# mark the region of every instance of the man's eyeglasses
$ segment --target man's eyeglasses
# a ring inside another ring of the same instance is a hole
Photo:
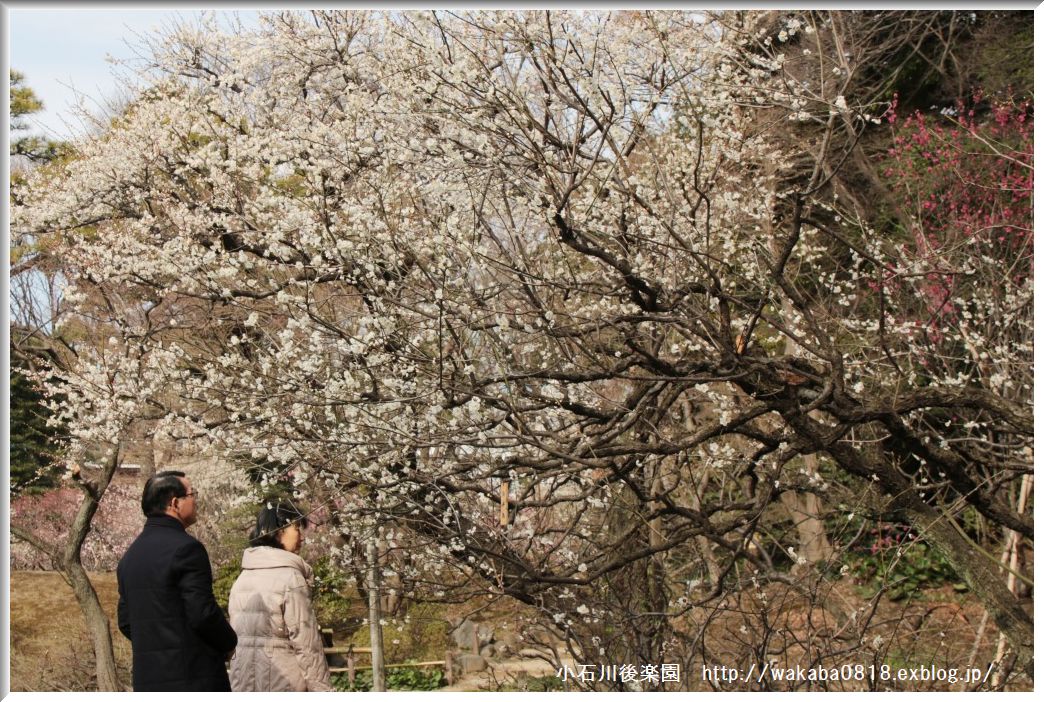
[[[194,498],[199,494],[197,490],[193,490],[188,492],[184,495],[183,496],[179,496],[179,499],[186,499],[191,497]]]

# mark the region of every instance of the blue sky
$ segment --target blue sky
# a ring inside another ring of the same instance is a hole
[[[187,6],[168,9],[99,8],[79,9],[9,9],[9,66],[26,75],[26,83],[44,102],[45,110],[31,118],[36,132],[55,138],[68,138],[79,132],[79,123],[73,114],[78,92],[83,95],[90,110],[97,113],[108,100],[120,94],[114,66],[105,58],[133,59],[142,43],[140,36],[169,28],[178,20],[192,19],[203,10]],[[245,10],[239,13],[244,22],[249,22],[255,11]],[[219,16],[231,10],[217,10]]]

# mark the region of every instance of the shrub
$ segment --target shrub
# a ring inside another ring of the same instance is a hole
[[[446,685],[444,671],[440,669],[407,668],[388,669],[385,676],[386,688],[390,690],[411,690],[426,691],[435,690]],[[364,670],[356,674],[354,681],[349,681],[347,673],[338,673],[331,676],[331,683],[336,691],[371,691],[373,686],[373,676],[371,670]]]
[[[313,604],[318,621],[325,626],[329,626],[339,631],[345,629],[347,624],[352,618],[351,601],[348,595],[349,587],[348,574],[329,556],[322,556],[313,563]]]
[[[910,526],[894,523],[882,523],[865,531],[865,536],[850,547],[843,558],[843,563],[858,583],[876,592],[883,589],[889,598],[895,600],[905,600],[923,597],[925,589],[939,587],[948,583],[960,584],[960,578],[942,555],[919,537]]]

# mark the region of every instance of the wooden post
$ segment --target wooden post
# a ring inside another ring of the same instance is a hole
[[[445,656],[446,683],[450,686],[454,684],[453,663],[453,650],[447,650]]]
[[[379,575],[377,553],[377,534],[375,529],[373,536],[368,546],[368,557],[369,563],[368,573],[369,607],[372,669],[373,675],[373,691],[380,692],[386,691],[385,684],[385,674],[383,655],[383,635],[381,627],[381,613],[379,591]]]
[[[509,480],[502,480],[500,488],[500,526],[506,526],[509,524]]]
[[[347,672],[349,683],[354,683],[355,677],[355,663],[354,652],[349,651],[346,662],[347,666]]]

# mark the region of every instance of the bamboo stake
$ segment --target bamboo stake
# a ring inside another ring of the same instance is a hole
[[[1018,561],[1018,547],[1021,536],[1013,530],[1009,530],[1009,534],[1002,562],[1008,569],[1008,588],[1013,594],[1015,591]],[[1024,514],[1032,484],[1032,475],[1024,475],[1021,482],[1018,505],[1018,514]],[[1000,664],[1006,652],[1007,641],[1002,632],[999,637],[996,652],[992,663],[1000,675],[1001,666]]]

